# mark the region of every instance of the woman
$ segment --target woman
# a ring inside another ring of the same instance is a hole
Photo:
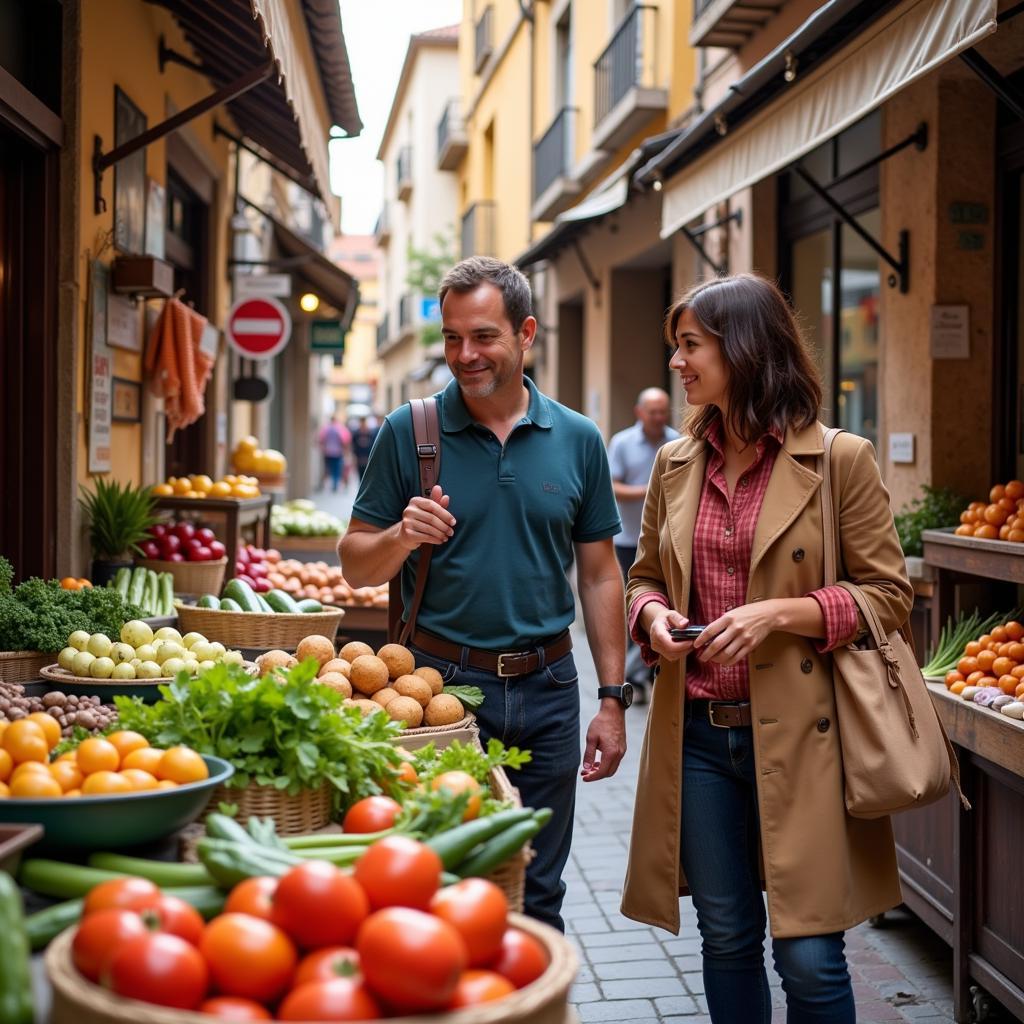
[[[790,1024],[854,1024],[856,1011],[842,942],[844,930],[901,902],[890,819],[856,820],[846,815],[829,650],[854,641],[864,630],[854,602],[841,587],[824,588],[819,462],[824,428],[817,420],[822,389],[787,302],[772,282],[744,273],[701,285],[672,305],[666,319],[666,335],[689,408],[685,437],[661,448],[652,475],[637,554],[627,589],[631,631],[651,664],[661,659],[644,743],[622,911],[629,917],[679,932],[678,895],[690,891],[697,912],[707,1001],[715,1024],[768,1024],[772,1011],[763,953],[766,890],[775,968],[782,977]],[[844,432],[833,443],[831,470],[840,526],[841,577],[859,584],[888,632],[906,622],[913,598],[886,493],[869,442]],[[673,639],[668,631],[693,623],[705,627],[694,642]]]

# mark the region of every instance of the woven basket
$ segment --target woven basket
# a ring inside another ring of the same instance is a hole
[[[332,802],[332,787],[325,785],[315,790],[306,789],[293,796],[271,786],[251,783],[243,788],[233,788],[222,785],[217,787],[211,795],[206,814],[216,812],[220,803],[230,803],[238,806],[236,818],[243,825],[247,823],[250,817],[270,817],[274,819],[278,833],[282,835],[306,834],[321,828],[329,822]]]
[[[136,561],[136,565],[158,572],[170,572],[173,578],[175,592],[193,594],[219,594],[224,581],[227,557],[217,560],[190,562],[186,561],[180,562],[144,559]]]
[[[104,687],[125,687],[134,684],[149,684],[168,683],[173,681],[174,677],[159,677],[148,679],[123,679],[83,677],[77,676],[55,664],[50,664],[39,670],[38,677],[49,682],[80,685],[85,684],[96,687],[96,693],[102,693]],[[255,675],[257,671],[255,662],[243,661],[242,665],[251,675]]]
[[[549,964],[543,975],[534,982],[501,1000],[442,1014],[419,1015],[389,1018],[392,1024],[566,1024],[573,1019],[568,1002],[569,992],[578,972],[578,957],[571,943],[562,935],[550,927],[514,913],[508,923],[536,938],[547,949]],[[151,1024],[211,1024],[209,1015],[160,1007],[117,996],[85,979],[72,964],[71,951],[74,928],[65,931],[51,943],[45,954],[45,967],[53,992],[51,1024],[137,1024],[141,1020]]]
[[[465,717],[458,722],[446,725],[436,726],[422,726],[404,729],[398,738],[400,742],[406,738],[423,736],[428,740],[436,740],[443,736],[446,741],[441,745],[445,745],[453,739],[457,739],[465,743],[478,739],[479,733],[475,715],[467,711]]]
[[[53,661],[54,655],[35,651],[6,651],[0,653],[0,681],[10,683],[31,681],[40,678],[40,673],[42,669]]]
[[[292,652],[304,637],[311,635],[322,635],[334,642],[338,626],[345,612],[340,608],[318,613],[302,613],[298,614],[239,612],[200,608],[189,605],[178,605],[178,629],[184,633],[196,630],[212,640],[217,640],[226,645],[251,649],[282,649]]]

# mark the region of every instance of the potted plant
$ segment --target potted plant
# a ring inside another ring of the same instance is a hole
[[[89,535],[93,558],[91,577],[94,584],[103,585],[114,576],[119,568],[132,566],[132,554],[142,554],[138,544],[147,539],[147,529],[157,522],[153,499],[148,488],[136,488],[130,484],[122,486],[116,481],[108,482],[101,478],[96,478],[94,493],[83,488],[79,503],[89,520]]]
[[[923,563],[922,531],[952,526],[959,522],[959,514],[966,506],[967,502],[953,490],[946,488],[939,489],[926,485],[921,485],[923,494],[905,506],[894,518],[901,546],[906,557],[908,574],[911,579],[930,580],[933,576]]]

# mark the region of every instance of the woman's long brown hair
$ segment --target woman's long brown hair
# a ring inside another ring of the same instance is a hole
[[[686,309],[692,310],[703,330],[717,338],[723,359],[729,371],[728,398],[729,427],[735,435],[750,444],[774,429],[784,435],[788,427],[804,428],[816,421],[822,398],[820,379],[794,315],[778,287],[768,279],[754,274],[745,273],[721,277],[694,287],[669,308],[665,321],[665,341],[674,349],[679,318]],[[692,437],[703,439],[720,414],[716,406],[694,406],[686,415],[685,428]]]

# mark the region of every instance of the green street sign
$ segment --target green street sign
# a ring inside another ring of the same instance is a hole
[[[312,351],[344,353],[345,333],[339,320],[333,319],[316,319],[310,323],[310,346]]]

